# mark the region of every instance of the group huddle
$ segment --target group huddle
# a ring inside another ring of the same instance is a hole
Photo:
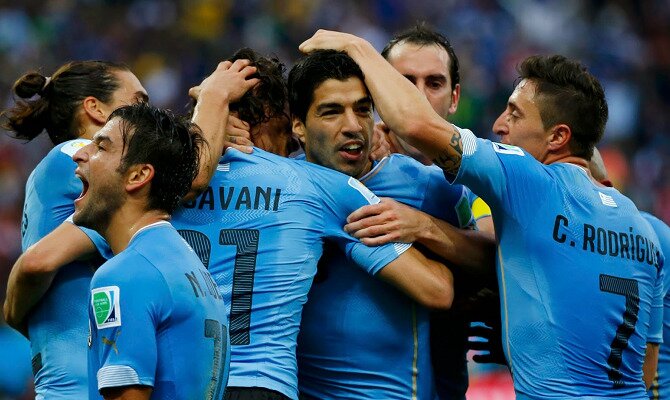
[[[10,275],[4,307],[6,322],[30,338],[37,399],[464,399],[468,384],[466,353],[471,322],[486,330],[488,359],[506,364],[512,373],[517,399],[646,399],[670,394],[670,352],[664,346],[664,299],[669,282],[663,267],[670,244],[670,229],[611,187],[595,146],[604,134],[608,111],[601,83],[579,63],[561,56],[530,56],[517,67],[521,78],[493,129],[502,143],[490,142],[446,121],[457,109],[460,92],[458,60],[447,38],[420,24],[394,37],[381,54],[362,38],[339,32],[319,31],[299,47],[304,54],[285,78],[283,64],[247,48],[237,52],[188,93],[195,102],[191,115],[182,117],[149,105],[149,95],[126,65],[103,61],[78,61],[65,64],[49,78],[30,71],[15,83],[16,105],[3,112],[3,127],[19,138],[32,139],[45,130],[56,146],[37,166],[27,182],[22,227],[23,250]]]

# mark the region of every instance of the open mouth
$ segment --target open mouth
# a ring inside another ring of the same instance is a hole
[[[79,196],[75,201],[75,203],[82,199],[86,194],[88,190],[89,186],[88,182],[81,174],[76,171],[75,173],[78,178],[82,181],[83,187],[81,194]]]
[[[343,158],[350,160],[356,160],[360,158],[363,152],[364,146],[363,148],[363,143],[359,142],[349,142],[340,148],[339,151]]]

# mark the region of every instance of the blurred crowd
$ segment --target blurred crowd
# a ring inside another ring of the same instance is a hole
[[[181,0],[29,0],[17,1],[0,0],[0,101],[4,109],[14,101],[10,90],[15,79],[29,69],[37,69],[47,76],[66,61],[77,59],[105,59],[127,63],[149,92],[152,103],[178,112],[186,110],[188,88],[201,80],[221,60],[245,45],[280,58],[289,68],[300,55],[296,46],[320,28],[343,30],[366,38],[380,51],[392,34],[418,21],[426,21],[450,38],[461,63],[462,98],[453,122],[472,129],[479,136],[492,138],[491,125],[502,110],[516,79],[515,65],[528,55],[539,53],[559,53],[582,60],[604,85],[611,114],[600,150],[616,187],[634,200],[639,207],[670,223],[670,23],[670,0],[629,1],[621,0],[339,0]],[[0,131],[0,301],[4,297],[7,274],[20,252],[20,221],[25,181],[33,167],[51,146],[46,137],[26,144]]]

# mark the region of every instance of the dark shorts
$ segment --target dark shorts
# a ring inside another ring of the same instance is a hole
[[[227,387],[226,390],[224,399],[227,400],[290,400],[290,398],[277,391],[258,387]]]

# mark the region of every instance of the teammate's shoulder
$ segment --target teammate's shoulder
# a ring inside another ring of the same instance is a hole
[[[79,149],[87,145],[90,141],[86,139],[74,139],[59,144],[52,148],[42,161],[41,164],[64,164],[69,165],[74,163],[72,158]]]

